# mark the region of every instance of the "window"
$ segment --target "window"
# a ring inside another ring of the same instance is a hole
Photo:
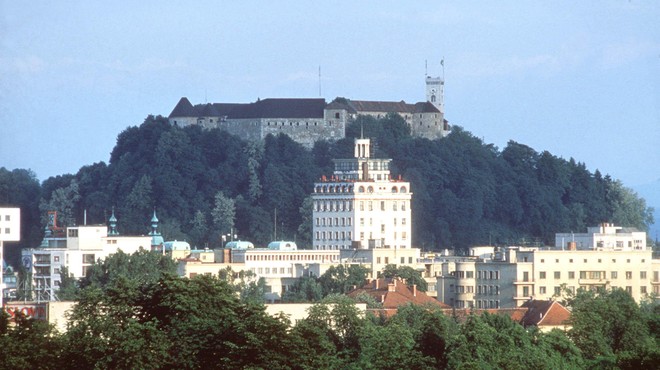
[[[645,286],[641,286],[640,289],[640,293],[642,294],[646,294],[647,292],[647,287]]]
[[[68,236],[71,237],[78,237],[78,230],[76,229],[69,229],[68,232]]]
[[[405,257],[401,257],[401,264],[405,264]]]
[[[554,274],[554,279],[560,279],[561,277],[561,272],[557,271],[555,271]]]
[[[626,271],[626,279],[632,279],[632,271]]]
[[[647,277],[647,272],[645,271],[640,271],[640,279],[646,279]]]
[[[559,296],[561,293],[561,287],[559,286],[555,286],[554,289],[554,295]]]
[[[364,203],[365,202],[361,201],[359,203],[359,209],[360,211],[364,211]]]
[[[545,279],[546,277],[546,272],[542,271],[541,270],[539,277],[541,279]]]
[[[542,294],[546,294],[546,287],[542,286],[540,287],[539,288],[539,293]]]
[[[570,271],[569,273],[568,271],[568,278],[571,279],[575,279],[575,273],[574,271]]]
[[[540,262],[543,263],[546,261],[543,259],[541,259]]]
[[[376,263],[379,264],[381,263],[381,257],[377,257],[376,259]]]
[[[54,262],[58,262],[60,261],[60,257],[58,256],[54,256],[53,258]]]
[[[83,254],[82,257],[82,263],[85,264],[92,264],[95,262],[95,258],[94,254]]]
[[[372,201],[368,201],[368,211],[373,211],[373,206]]]
[[[627,293],[632,294],[632,286],[626,286],[626,288],[625,289]]]
[[[5,221],[10,221],[11,218],[10,215],[5,215]]]
[[[381,202],[381,211],[385,211],[385,201],[381,201],[380,204]]]

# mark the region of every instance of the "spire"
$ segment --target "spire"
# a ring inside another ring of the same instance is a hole
[[[113,206],[112,209],[112,214],[110,218],[109,219],[109,224],[110,230],[108,233],[108,235],[115,236],[119,235],[118,231],[116,230],[117,222],[117,218],[115,217],[114,208]]]
[[[151,219],[151,231],[148,235],[152,237],[151,245],[153,250],[159,250],[160,246],[164,244],[164,240],[159,231],[158,230],[158,225],[159,221],[156,215],[156,211],[154,207],[153,215]]]

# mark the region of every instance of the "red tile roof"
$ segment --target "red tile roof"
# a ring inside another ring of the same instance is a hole
[[[415,285],[410,286],[406,285],[404,281],[396,278],[392,279],[381,278],[370,281],[361,288],[356,289],[346,294],[351,297],[355,297],[362,293],[365,293],[373,297],[377,302],[382,303],[384,310],[391,310],[410,303],[419,305],[430,304],[443,308],[450,307],[445,304],[433,298],[426,295],[426,293],[419,291]]]
[[[527,312],[520,322],[525,326],[556,326],[565,325],[570,317],[570,311],[559,303],[555,301],[531,300],[524,303],[521,307],[527,308]]]

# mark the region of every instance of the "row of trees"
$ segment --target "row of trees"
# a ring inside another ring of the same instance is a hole
[[[397,314],[389,319],[359,312],[351,299],[341,294],[331,294],[308,310],[308,317],[293,324],[283,315],[273,317],[266,314],[263,304],[251,298],[246,285],[228,270],[219,271],[218,276],[201,276],[190,279],[173,276],[171,263],[153,252],[139,252],[132,255],[122,255],[96,264],[82,284],[65,333],[59,333],[44,323],[20,317],[11,326],[6,315],[0,315],[0,362],[6,368],[89,368],[266,369],[477,369],[484,368],[507,369],[623,369],[658,368],[660,364],[660,306],[648,304],[639,307],[623,289],[606,292],[579,292],[567,302],[572,307],[571,330],[567,333],[557,330],[546,333],[523,327],[504,315],[471,313],[463,317],[430,307],[408,305],[400,308]],[[341,291],[349,273],[335,271],[338,280],[330,285]],[[140,267],[148,260],[153,264]]]
[[[557,157],[548,152],[539,153],[520,143],[510,142],[502,151],[456,126],[446,138],[433,141],[410,136],[410,129],[399,115],[390,115],[382,119],[361,116],[347,128],[347,138],[332,143],[320,141],[309,151],[284,135],[267,137],[263,143],[245,142],[220,130],[203,130],[198,127],[177,128],[169,125],[166,118],[149,116],[141,126],[127,128],[119,135],[108,164],[102,162],[83,167],[76,173],[52,177],[40,184],[30,171],[0,169],[0,203],[22,206],[24,218],[24,246],[36,246],[41,236],[47,210],[58,210],[61,222],[69,225],[82,223],[85,210],[88,222],[105,224],[113,207],[119,220],[119,231],[125,234],[145,234],[154,206],[158,211],[162,231],[167,239],[187,240],[198,246],[219,247],[221,236],[232,232],[261,246],[274,239],[295,239],[301,246],[309,246],[311,238],[311,194],[314,181],[333,172],[332,159],[352,157],[353,138],[363,134],[373,139],[375,156],[392,158],[393,175],[410,180],[413,193],[413,245],[428,249],[456,247],[460,249],[475,244],[494,244],[515,243],[525,240],[551,242],[555,232],[584,230],[586,226],[609,222],[645,230],[653,220],[651,210],[638,195],[610,177],[588,171],[583,163]]]

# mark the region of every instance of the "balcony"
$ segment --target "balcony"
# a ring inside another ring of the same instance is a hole
[[[512,283],[515,285],[535,285],[535,281],[531,280],[516,280]]]

